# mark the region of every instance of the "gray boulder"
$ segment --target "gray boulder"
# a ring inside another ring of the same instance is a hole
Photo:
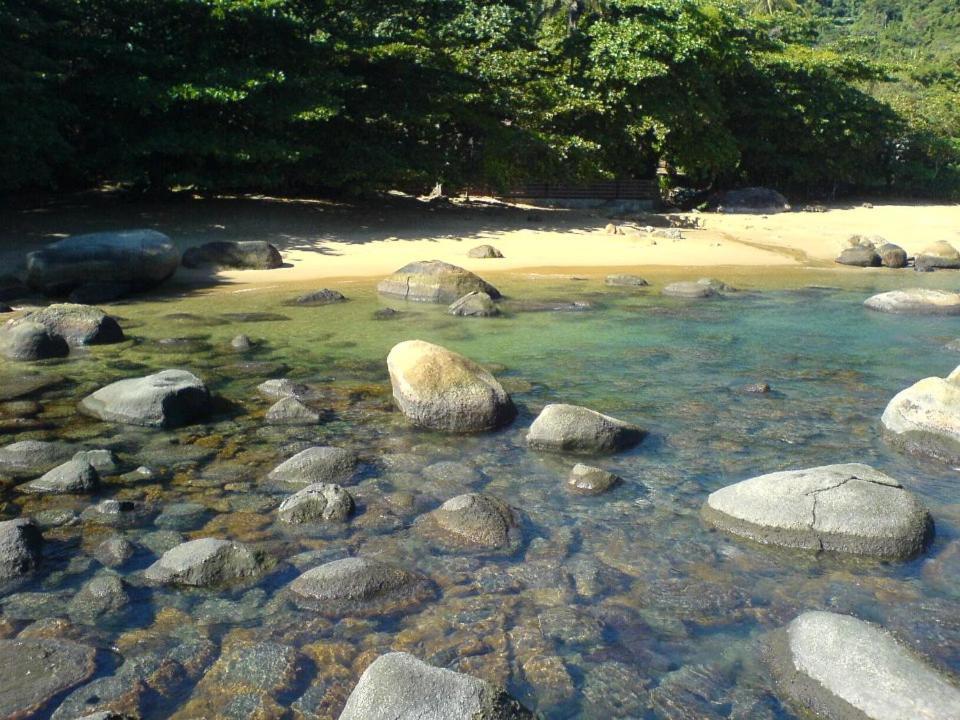
[[[927,247],[915,257],[915,269],[922,272],[940,269],[960,269],[960,254],[954,246],[946,241],[938,241]]]
[[[663,295],[670,297],[698,299],[718,297],[719,293],[716,289],[709,284],[699,281],[682,281],[670,284],[664,287],[661,291]]]
[[[877,252],[880,256],[882,265],[889,268],[896,269],[907,267],[908,257],[906,251],[901,247],[895,244],[889,243],[884,243],[877,248]]]
[[[316,410],[305,405],[299,398],[292,396],[287,396],[282,398],[269,408],[265,416],[268,423],[276,425],[312,425],[320,422],[321,414]]]
[[[182,266],[189,268],[212,267],[234,269],[273,269],[282,266],[282,258],[276,247],[265,241],[215,241],[187,249],[182,255]]]
[[[493,246],[488,244],[484,244],[471,249],[467,252],[468,257],[478,259],[499,259],[505,257],[498,249]]]
[[[321,306],[342,303],[347,301],[346,297],[338,291],[329,289],[323,289],[299,296],[294,300],[294,304],[298,305],[315,306]]]
[[[46,638],[26,639],[0,639],[0,667],[4,668],[0,676],[0,716],[9,720],[33,717],[46,712],[48,703],[63,692],[85,681],[92,676],[95,669],[96,649],[68,640]]]
[[[345,449],[324,446],[307,448],[280,464],[269,473],[268,479],[275,482],[298,484],[330,483],[345,484],[351,482],[356,471],[358,460],[355,454]]]
[[[326,614],[380,615],[411,608],[434,594],[433,585],[426,577],[387,562],[363,557],[351,557],[333,561],[304,572],[290,584],[290,590],[297,602]]]
[[[960,373],[957,369],[945,379],[936,377],[922,379],[894,396],[887,405],[881,417],[885,439],[899,449],[911,454],[932,458],[948,463],[960,462]]]
[[[468,317],[490,317],[499,315],[499,310],[489,295],[483,292],[471,292],[457,300],[449,306],[448,311],[449,315]]]
[[[710,494],[702,510],[704,518],[711,524],[733,534],[766,544],[805,549],[834,551],[886,559],[905,559],[920,553],[932,531],[932,522],[928,511],[917,498],[892,478],[866,465],[851,463],[772,473],[733,484]]]
[[[98,282],[124,284],[134,292],[150,289],[160,284],[173,275],[180,263],[180,252],[167,236],[152,230],[140,229],[124,231],[97,233],[66,238],[28,255],[26,281],[29,286],[50,296],[63,296],[82,286]]]
[[[233,582],[257,577],[269,568],[269,562],[264,554],[241,543],[212,538],[203,538],[180,544],[164,553],[161,558],[145,570],[144,577],[154,582],[193,586],[203,586],[222,585]]]
[[[285,378],[280,379],[273,379],[267,380],[257,386],[257,390],[260,395],[269,400],[276,401],[285,397],[306,397],[309,393],[309,388],[305,385],[290,380]]]
[[[355,505],[352,496],[338,484],[314,483],[303,488],[283,501],[278,510],[278,516],[282,521],[293,524],[300,524],[316,522],[344,522],[353,514]]]
[[[609,286],[620,287],[643,287],[650,286],[648,282],[639,276],[627,274],[612,274],[605,277],[605,284]]]
[[[115,474],[120,471],[120,465],[119,461],[113,452],[107,449],[79,450],[71,459],[90,463],[100,476]]]
[[[584,407],[565,404],[552,404],[545,407],[532,424],[526,438],[527,444],[532,448],[539,450],[585,454],[609,453],[627,449],[639,443],[647,433],[639,427],[599,413]]]
[[[38,567],[41,561],[41,551],[43,540],[41,532],[31,519],[23,517],[0,522],[0,582],[25,575]]]
[[[772,214],[791,210],[791,208],[786,198],[778,192],[769,188],[757,187],[749,187],[740,189],[727,191],[723,196],[717,212],[730,213]]]
[[[74,450],[67,444],[60,442],[49,442],[33,440],[26,440],[10,444],[0,449],[0,475],[16,479],[35,477],[70,459],[74,454]]]
[[[417,425],[440,431],[462,433],[492,430],[510,422],[516,414],[515,408],[508,394],[491,374],[476,363],[463,356],[439,346],[419,340],[398,343],[389,353],[387,361],[394,397],[402,413]]]
[[[19,491],[35,494],[77,494],[94,492],[99,486],[99,476],[93,465],[83,458],[70,460],[52,469],[39,478],[18,487]]]
[[[59,303],[31,312],[24,316],[22,320],[42,323],[54,335],[61,337],[70,345],[78,346],[116,343],[124,340],[124,334],[117,321],[98,308],[88,305],[69,303]]]
[[[478,678],[429,665],[406,653],[392,652],[379,657],[363,673],[348,699],[339,720],[518,720],[533,717],[531,713],[503,689]]]
[[[620,478],[614,474],[599,468],[577,463],[572,469],[568,477],[567,486],[569,490],[577,494],[588,495],[599,495],[609,490],[620,482]]]
[[[420,532],[447,549],[512,552],[520,546],[521,538],[519,518],[515,510],[498,498],[489,494],[467,493],[449,499],[435,510],[422,517],[418,523]]]
[[[941,290],[914,288],[885,292],[872,296],[864,302],[864,306],[875,311],[897,314],[936,315],[955,315],[960,314],[960,293]]]
[[[82,412],[105,421],[167,429],[189,424],[207,415],[210,408],[210,393],[202,381],[191,373],[184,370],[170,369],[149,376],[118,381],[98,390],[80,402],[79,408]]]
[[[836,263],[853,266],[864,267],[880,267],[882,263],[882,259],[879,253],[871,246],[865,246],[859,245],[844,249],[836,259]]]
[[[952,680],[933,667],[882,628],[850,616],[821,611],[810,611],[802,614],[772,636],[770,657],[778,687],[799,712],[833,720],[943,720],[960,717],[960,690]]]
[[[443,262],[435,261],[419,261],[408,264],[378,284],[377,291],[383,295],[412,301],[448,304],[471,292],[484,292],[493,299],[498,299],[501,295],[497,289],[474,274],[462,268]]]
[[[24,361],[34,361],[62,357],[66,357],[69,353],[69,345],[63,338],[53,333],[43,324],[35,321],[20,319],[16,319],[7,322],[0,330],[0,353],[9,360]]]

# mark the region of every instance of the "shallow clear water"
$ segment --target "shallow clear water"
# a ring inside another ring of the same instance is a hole
[[[872,291],[905,284],[903,274],[867,275],[846,289],[804,286],[836,282],[834,274],[799,273],[749,281],[757,290],[714,301],[681,301],[605,288],[600,281],[514,275],[495,278],[509,298],[588,300],[593,308],[583,312],[518,312],[494,319],[453,318],[436,306],[392,304],[404,313],[391,321],[371,318],[381,303],[368,282],[332,284],[352,299],[343,305],[307,309],[285,305],[297,289],[219,290],[176,299],[150,299],[113,307],[132,340],[38,369],[65,379],[38,397],[49,428],[7,436],[7,440],[59,438],[116,450],[129,469],[143,464],[163,471],[159,481],[109,480],[100,495],[148,501],[157,512],[173,502],[200,502],[208,511],[177,531],[156,527],[150,515],[134,527],[116,530],[89,522],[48,530],[50,561],[30,583],[4,590],[2,632],[8,637],[39,621],[31,632],[74,637],[102,648],[97,677],[108,677],[135,657],[158,657],[185,643],[210,640],[199,670],[131,696],[145,717],[256,716],[237,696],[268,717],[335,718],[363,666],[387,649],[407,649],[427,661],[498,681],[547,718],[792,718],[779,700],[759,650],[761,637],[806,609],[829,609],[882,623],[943,667],[960,672],[960,589],[925,564],[960,534],[956,470],[894,453],[879,437],[879,416],[891,396],[920,377],[948,374],[960,361],[944,344],[960,335],[957,319],[896,317],[867,312],[860,303]],[[697,514],[708,492],[762,473],[838,462],[865,462],[893,475],[924,499],[936,520],[936,538],[924,556],[905,563],[883,563],[763,547],[708,530]],[[455,438],[413,429],[391,407],[384,358],[393,344],[412,337],[437,342],[490,366],[520,406],[518,419],[501,433]],[[439,585],[438,597],[411,612],[375,618],[329,618],[293,608],[281,590],[300,571],[332,558],[375,553],[427,573]],[[543,404],[560,401],[584,405],[649,428],[651,435],[632,451],[594,461],[626,481],[600,497],[572,497],[563,486],[573,459],[530,452],[523,445],[524,431]],[[223,399],[209,424],[165,432],[125,428],[75,416],[74,402],[105,382],[168,367],[191,368]],[[276,524],[273,511],[290,489],[271,487],[264,476],[305,442],[343,446],[358,451],[366,464],[355,487],[359,513],[345,528],[295,533]],[[284,563],[257,584],[221,591],[151,588],[137,574],[178,540],[210,535],[261,544]],[[510,557],[442,553],[411,529],[414,519],[455,494],[481,489],[499,496],[524,514],[524,546]],[[137,543],[137,555],[121,570],[134,603],[123,611],[91,622],[70,614],[67,602],[100,567],[90,554],[113,531]],[[266,686],[242,675],[196,681],[221,649],[241,641],[268,641],[296,648],[297,672]],[[270,428],[262,418],[268,406],[253,390],[262,380],[283,375],[313,385],[328,416],[319,428]],[[7,515],[85,508],[89,498],[26,498],[6,488]],[[241,331],[258,342],[256,351],[237,355],[227,343]],[[738,387],[763,380],[774,388],[767,396],[741,393]],[[950,276],[912,277],[910,283],[945,286]]]

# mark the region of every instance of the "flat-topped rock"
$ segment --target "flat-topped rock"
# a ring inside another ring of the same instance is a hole
[[[473,273],[457,266],[434,260],[432,261],[419,261],[408,264],[378,284],[377,291],[383,295],[412,301],[436,303],[450,303],[471,292],[484,292],[493,299],[497,299],[501,296],[497,289]]]
[[[52,334],[63,338],[70,345],[79,346],[116,343],[124,340],[124,334],[118,322],[98,308],[88,305],[73,303],[57,303],[24,315],[22,320],[42,323]]]
[[[710,494],[702,510],[704,518],[713,525],[733,534],[766,544],[805,549],[834,551],[886,559],[904,559],[920,553],[932,531],[932,522],[928,511],[917,498],[889,476],[867,465],[851,463],[771,473],[730,485]]]
[[[599,495],[609,490],[620,483],[620,478],[615,474],[599,468],[577,463],[571,470],[567,482],[567,488],[572,492],[583,495]]]
[[[867,299],[863,304],[869,309],[882,312],[898,314],[937,315],[955,315],[960,314],[960,293],[930,289],[915,288],[885,292],[875,295]]]
[[[363,557],[351,557],[333,561],[306,571],[293,581],[289,587],[297,602],[325,614],[379,615],[407,609],[420,603],[434,594],[433,584],[424,576],[384,561]]]
[[[580,454],[594,454],[609,453],[627,449],[639,443],[645,435],[645,431],[637,426],[580,406],[564,404],[552,404],[545,407],[532,424],[526,437],[527,444],[533,449]]]
[[[298,484],[329,483],[345,484],[351,482],[357,469],[358,459],[355,453],[341,448],[325,446],[306,448],[274,468],[268,475],[268,479],[275,482]]]
[[[93,465],[88,460],[82,458],[72,459],[52,469],[36,480],[19,486],[19,491],[36,494],[77,494],[94,492],[99,486],[99,475]]]
[[[339,485],[326,483],[314,483],[303,488],[283,501],[278,510],[278,516],[282,521],[292,524],[301,524],[319,522],[344,522],[353,514],[355,505],[353,497]]]
[[[881,417],[885,439],[897,448],[914,455],[931,458],[950,463],[960,461],[960,378],[956,369],[948,378],[929,377],[919,381],[895,395],[887,405]]]
[[[502,688],[472,676],[429,665],[406,653],[394,652],[380,656],[364,671],[349,697],[339,720],[521,720],[534,716]]]
[[[418,340],[398,343],[389,353],[387,363],[395,400],[402,413],[415,424],[435,430],[464,433],[491,430],[510,422],[515,415],[515,408],[508,394],[490,373],[472,360],[440,346]]]
[[[194,586],[204,586],[221,585],[257,577],[269,568],[269,561],[262,552],[253,549],[242,543],[213,538],[201,538],[180,544],[167,551],[152,565],[145,570],[144,577],[152,581],[161,583]]]
[[[6,322],[0,329],[0,354],[10,360],[21,361],[34,361],[62,357],[66,357],[69,353],[69,345],[63,338],[52,332],[42,323],[25,319],[15,319]]]
[[[447,308],[450,315],[466,317],[493,317],[500,313],[499,309],[488,294],[483,292],[471,292],[455,301]]]
[[[95,648],[68,640],[43,638],[31,639],[0,639],[0,667],[4,668],[0,676],[0,716],[9,720],[30,718],[46,709],[47,704],[55,697],[90,678],[95,670]]]
[[[468,251],[468,257],[476,259],[500,259],[504,257],[502,253],[494,246],[488,244],[484,244],[473,248]]]
[[[265,241],[215,241],[192,247],[183,252],[182,265],[188,268],[206,267],[236,269],[272,269],[280,267],[283,263],[281,255],[275,246]]]
[[[0,581],[20,577],[29,573],[39,566],[42,556],[41,552],[43,540],[40,530],[30,518],[21,517],[10,520],[0,521]]]
[[[207,415],[210,408],[210,394],[204,383],[189,371],[172,369],[144,377],[121,380],[101,388],[80,402],[79,409],[83,412],[105,421],[159,428],[173,428],[189,424]]]
[[[707,283],[700,281],[682,281],[667,285],[661,291],[663,295],[671,297],[695,299],[700,299],[716,297],[719,295],[719,291]]]
[[[821,611],[810,611],[802,614],[775,635],[771,644],[771,660],[778,686],[789,701],[800,711],[831,720],[942,720],[960,717],[960,690],[952,680],[930,665],[882,628],[850,616]]]
[[[469,550],[513,552],[519,547],[521,540],[519,517],[514,509],[493,495],[477,493],[466,493],[448,500],[435,510],[422,517],[418,523],[420,532],[446,549],[465,549]]]

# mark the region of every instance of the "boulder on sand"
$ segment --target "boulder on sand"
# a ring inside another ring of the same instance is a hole
[[[149,229],[96,233],[65,238],[27,256],[26,282],[30,287],[52,296],[63,296],[84,285],[107,282],[126,285],[134,292],[153,288],[172,276],[181,262],[179,250],[166,235]]]
[[[502,253],[498,249],[491,245],[485,244],[470,249],[467,254],[469,258],[482,259],[500,259],[504,257]]]
[[[265,241],[215,241],[187,249],[183,254],[182,265],[188,268],[210,267],[236,269],[273,269],[282,266],[282,258],[276,247]]]
[[[939,241],[927,247],[915,257],[915,270],[920,271],[930,271],[938,269],[960,269],[960,252],[950,243],[946,241]]]
[[[864,301],[864,306],[872,310],[895,314],[936,315],[955,315],[960,314],[960,293],[931,289],[915,288],[885,292],[874,295]]]
[[[364,671],[348,699],[339,720],[468,720],[524,720],[534,716],[502,688],[472,676],[428,665],[411,655],[401,652],[391,652],[379,657]]]
[[[932,522],[928,511],[917,498],[894,479],[867,465],[851,463],[771,473],[730,485],[710,494],[702,510],[703,517],[711,524],[730,533],[766,544],[805,549],[834,551],[885,559],[904,559],[914,556],[922,550],[932,531]]]
[[[822,611],[804,612],[770,637],[768,654],[779,689],[801,714],[834,720],[943,720],[960,717],[960,688],[949,678],[938,671],[883,629],[851,616]]]
[[[127,379],[115,382],[96,391],[81,401],[78,408],[83,412],[105,421],[167,429],[186,425],[208,414],[211,400],[209,391],[202,381],[191,373],[184,370],[170,369],[144,377]]]
[[[517,412],[509,396],[499,383],[487,370],[465,357],[440,346],[418,340],[400,342],[389,353],[387,361],[394,397],[402,413],[417,425],[436,430],[461,433],[491,430],[510,422]]]
[[[23,316],[22,320],[11,321],[13,322],[29,321],[42,323],[52,334],[62,337],[68,344],[78,346],[114,343],[124,341],[124,334],[117,321],[98,308],[92,306],[73,303],[62,303],[51,305]]]
[[[254,550],[242,543],[212,538],[202,538],[180,544],[164,553],[162,557],[144,571],[144,577],[154,582],[192,586],[204,586],[221,585],[258,576],[268,569],[270,564],[264,553]]]
[[[890,400],[881,417],[884,437],[892,446],[911,454],[935,459],[948,463],[960,462],[960,371],[959,367],[945,379],[937,377],[926,378],[901,391]]]
[[[9,360],[24,361],[34,361],[67,356],[69,352],[69,346],[63,338],[51,332],[46,326],[41,323],[29,320],[16,319],[7,322],[0,330],[0,353]]]
[[[471,292],[484,292],[493,299],[498,299],[501,295],[497,289],[473,273],[448,263],[434,260],[432,261],[419,261],[408,264],[378,284],[377,291],[382,295],[413,301],[435,303],[450,303]]]
[[[639,443],[647,433],[639,427],[602,414],[584,407],[565,404],[552,404],[546,406],[532,424],[526,438],[527,444],[534,449],[558,452],[585,454],[608,453],[626,449]]]
[[[777,191],[762,187],[748,187],[739,189],[727,191],[722,197],[718,212],[729,213],[772,214],[791,210],[791,208],[786,198]]]

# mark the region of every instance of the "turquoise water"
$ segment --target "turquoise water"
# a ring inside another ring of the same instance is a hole
[[[403,648],[430,662],[498,681],[546,718],[793,718],[781,703],[759,650],[763,635],[808,609],[829,609],[882,623],[945,669],[960,671],[960,590],[926,564],[960,535],[957,471],[895,453],[879,438],[879,417],[890,396],[921,377],[948,374],[960,361],[944,344],[960,335],[956,318],[907,318],[870,313],[860,304],[872,291],[912,283],[947,286],[949,275],[921,276],[866,275],[844,289],[824,287],[837,279],[830,273],[742,279],[757,289],[710,301],[681,301],[605,288],[598,279],[531,278],[518,274],[495,278],[510,299],[585,300],[593,307],[582,312],[519,312],[492,319],[453,318],[436,306],[392,304],[404,313],[391,321],[371,318],[381,305],[368,282],[335,285],[352,299],[343,305],[307,309],[284,304],[297,290],[218,291],[113,306],[132,341],[38,369],[64,378],[38,397],[47,428],[8,436],[9,440],[62,438],[115,449],[129,468],[145,464],[159,471],[159,480],[110,480],[100,495],[147,501],[156,511],[174,502],[197,502],[208,510],[177,533],[156,528],[151,516],[118,532],[89,522],[49,530],[53,557],[31,583],[6,590],[2,603],[5,636],[58,617],[68,621],[56,631],[102,648],[96,677],[109,677],[139,657],[158,657],[185,643],[209,642],[209,656],[195,673],[124,698],[146,717],[255,716],[228,705],[239,693],[257,698],[265,717],[335,718],[360,671],[380,652]],[[839,462],[866,462],[894,476],[922,497],[935,517],[936,537],[925,555],[907,563],[885,563],[763,547],[708,530],[697,513],[709,491],[765,472]],[[515,423],[499,433],[454,438],[411,428],[391,406],[384,358],[393,344],[414,337],[442,344],[492,368],[521,410]],[[332,558],[374,553],[427,573],[439,587],[437,597],[408,613],[372,618],[325,618],[286,603],[282,589],[300,571]],[[186,367],[206,379],[222,399],[210,424],[166,432],[125,429],[81,418],[71,411],[77,398],[111,380],[168,367]],[[522,439],[532,418],[546,402],[578,403],[641,425],[651,433],[635,450],[594,461],[624,478],[622,485],[599,497],[573,497],[563,487],[573,459],[528,452]],[[354,492],[359,514],[344,528],[297,534],[275,524],[272,512],[289,491],[269,486],[265,474],[305,442],[354,448],[366,462]],[[179,540],[210,534],[260,544],[283,563],[255,585],[217,591],[151,588],[139,580],[138,571]],[[498,495],[523,513],[524,544],[507,558],[441,553],[410,529],[416,517],[462,491],[482,490]],[[139,550],[122,572],[133,605],[92,623],[69,617],[64,605],[99,568],[90,553],[111,531],[123,533]],[[268,688],[244,678],[198,680],[220,652],[238,641],[271,642],[295,648],[298,666],[295,676]],[[263,424],[267,404],[253,390],[261,380],[284,375],[313,386],[328,417],[319,428],[274,428]],[[6,489],[7,515],[85,508],[88,498],[27,499]],[[241,331],[258,342],[255,352],[239,356],[226,346]],[[768,381],[770,395],[744,394],[741,385]]]

